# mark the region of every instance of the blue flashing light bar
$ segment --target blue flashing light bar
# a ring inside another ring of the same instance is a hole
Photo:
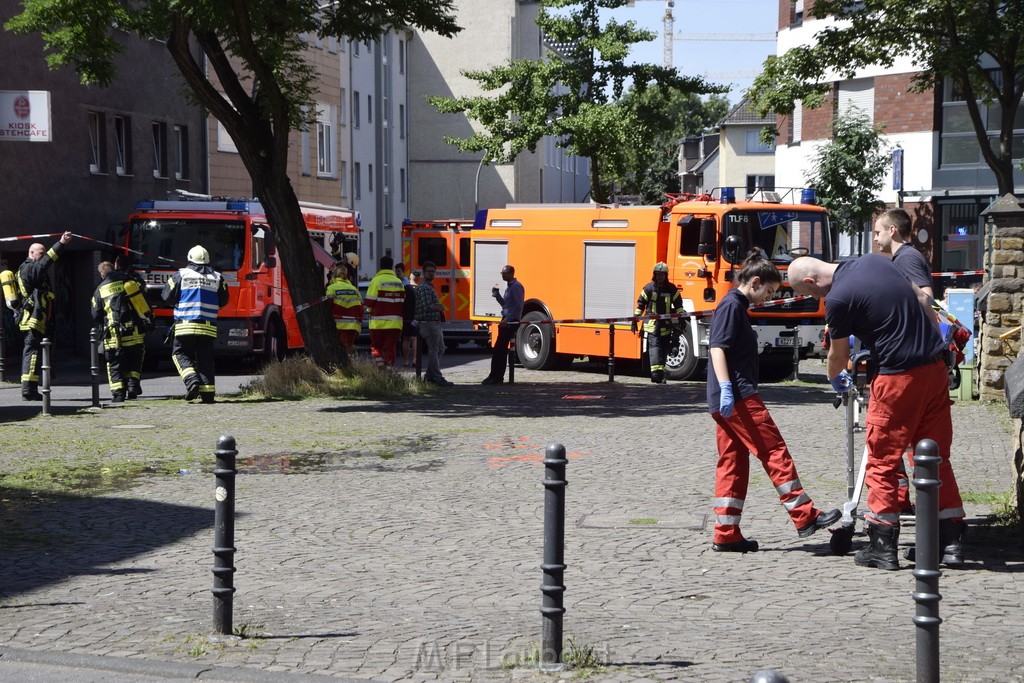
[[[249,203],[242,201],[230,201],[225,204],[228,211],[249,211]]]
[[[806,188],[801,190],[801,204],[816,205],[817,202],[816,197],[816,190],[812,188]]]
[[[722,187],[720,193],[720,203],[725,204],[732,204],[736,202],[735,193],[735,187]]]
[[[142,210],[153,209],[155,206],[155,202],[151,200],[144,200],[138,202],[136,206],[136,210]]]

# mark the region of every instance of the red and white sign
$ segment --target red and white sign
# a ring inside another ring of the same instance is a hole
[[[22,91],[0,90],[0,141],[51,142],[50,92],[46,91]]]

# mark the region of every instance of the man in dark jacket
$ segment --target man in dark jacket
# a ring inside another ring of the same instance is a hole
[[[16,280],[21,300],[21,315],[18,327],[25,333],[21,381],[23,399],[27,401],[38,401],[43,399],[39,391],[41,343],[47,332],[52,312],[52,305],[55,297],[47,273],[48,266],[57,259],[60,251],[72,238],[72,232],[65,232],[55,244],[47,251],[41,243],[34,243],[30,247],[26,261],[20,266],[16,276]]]
[[[144,339],[144,331],[152,327],[151,311],[136,281],[127,278],[107,260],[99,265],[98,271],[102,279],[92,298],[92,317],[94,322],[102,331],[103,345],[113,403],[123,403],[126,397],[134,398],[139,394],[133,390],[139,381],[136,368],[140,366]]]

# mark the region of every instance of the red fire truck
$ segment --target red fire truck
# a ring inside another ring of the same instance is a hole
[[[161,201],[140,201],[129,219],[123,244],[128,248],[133,267],[147,281],[147,298],[156,315],[156,332],[147,336],[147,349],[166,354],[165,336],[172,322],[171,311],[162,301],[160,293],[168,278],[185,263],[184,256],[193,245],[202,245],[210,254],[212,267],[223,274],[229,288],[229,302],[219,313],[217,322],[218,332],[215,348],[218,355],[257,355],[267,359],[282,358],[287,349],[301,348],[303,344],[290,294],[281,267],[276,258],[273,231],[259,202],[247,199],[222,200],[204,198]],[[344,253],[357,251],[359,216],[347,208],[300,202],[301,208],[317,261],[327,269]]]

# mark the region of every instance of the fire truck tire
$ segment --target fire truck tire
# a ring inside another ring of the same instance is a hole
[[[670,379],[678,381],[691,379],[696,373],[700,363],[688,333],[681,333],[678,338],[678,346],[672,346],[667,354],[665,366],[666,376]]]
[[[537,324],[536,321],[548,318],[541,312],[534,311],[524,315],[516,338],[517,354],[523,367],[533,370],[555,370],[566,366],[572,360],[554,352],[554,338],[552,326],[548,324]]]
[[[275,314],[268,319],[264,335],[263,361],[267,362],[284,360],[286,347],[286,343],[284,337],[284,329],[280,320]]]

